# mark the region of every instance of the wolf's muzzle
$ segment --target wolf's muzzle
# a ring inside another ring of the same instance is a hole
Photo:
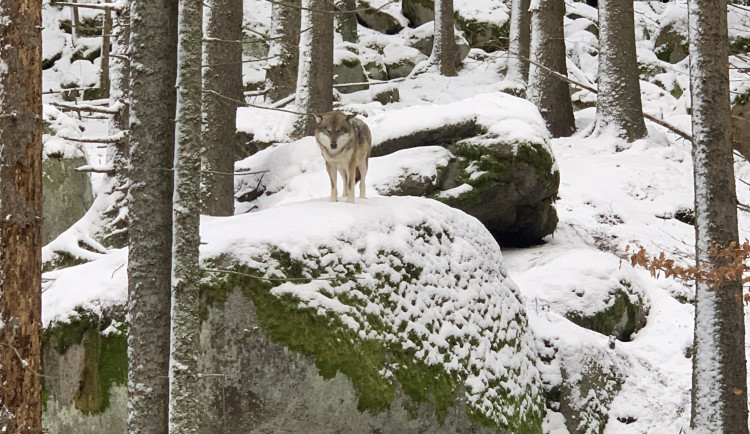
[[[330,146],[332,150],[338,149],[337,148],[337,143],[331,143]]]

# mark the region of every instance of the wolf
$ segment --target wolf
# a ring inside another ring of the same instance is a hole
[[[335,203],[338,199],[337,180],[337,173],[341,174],[344,187],[344,194],[347,198],[347,202],[354,203],[354,189],[356,181],[360,181],[360,198],[366,198],[365,178],[368,170],[368,161],[372,146],[372,138],[370,129],[362,120],[355,118],[355,114],[346,114],[340,111],[332,111],[321,115],[315,115],[316,124],[315,137],[324,158],[331,185],[330,201]]]

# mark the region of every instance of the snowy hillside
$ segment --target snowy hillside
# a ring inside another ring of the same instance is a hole
[[[357,113],[372,128],[376,143],[420,126],[477,118],[487,130],[499,136],[542,143],[552,149],[560,176],[557,230],[539,246],[500,250],[476,220],[428,199],[381,197],[388,187],[407,177],[433,179],[453,156],[444,146],[424,146],[372,159],[367,181],[369,198],[353,204],[327,202],[329,187],[320,152],[311,137],[289,142],[291,118],[288,114],[249,107],[238,109],[237,127],[270,147],[236,164],[237,170],[271,170],[267,174],[235,177],[238,196],[263,184],[263,195],[236,202],[236,217],[202,219],[202,259],[208,263],[227,254],[274,277],[276,271],[263,264],[269,242],[302,261],[318,260],[327,273],[337,271],[337,262],[363,263],[364,284],[371,284],[377,272],[386,275],[393,270],[378,268],[372,256],[380,250],[392,251],[431,273],[431,280],[408,283],[403,300],[403,318],[385,316],[382,320],[397,330],[402,319],[421,336],[420,360],[449,366],[482,365],[479,378],[463,371],[468,402],[500,421],[509,415],[486,410],[493,402],[486,386],[510,359],[490,350],[483,359],[465,354],[464,348],[445,345],[456,329],[435,330],[427,323],[462,324],[484,339],[484,330],[495,336],[479,343],[492,347],[513,321],[490,325],[486,319],[517,313],[528,320],[529,334],[523,330],[516,368],[522,373],[506,386],[525,398],[523,412],[536,405],[535,392],[524,395],[517,388],[541,381],[550,399],[543,424],[545,434],[568,434],[564,414],[583,414],[581,424],[594,433],[678,433],[689,428],[693,322],[693,285],[667,279],[654,279],[644,270],[632,268],[624,258],[626,249],[643,247],[651,254],[662,252],[689,265],[692,261],[695,234],[690,221],[693,205],[693,180],[690,143],[659,126],[647,122],[650,136],[629,145],[614,137],[585,137],[594,117],[595,95],[572,89],[578,132],[571,138],[550,139],[537,112],[529,103],[503,93],[515,87],[504,80],[507,53],[473,48],[455,78],[428,72],[397,83],[341,95],[338,108]],[[639,2],[635,2],[638,55],[644,111],[688,132],[690,128],[690,101],[686,59],[675,60],[677,48],[659,37],[667,29],[685,35],[685,1]],[[65,320],[81,308],[96,313],[125,303],[127,295],[127,250],[111,250],[92,262],[44,274],[44,325]],[[62,13],[45,2],[45,58],[61,57],[44,75],[45,90],[69,83],[84,87],[96,85],[97,60],[73,59],[70,35],[55,29]],[[595,87],[597,62],[596,9],[569,0],[565,22],[569,77]],[[383,306],[368,305],[359,310],[340,300],[355,284],[332,287],[327,280],[276,285],[274,295],[291,294],[309,307],[339,314],[345,324],[364,337],[373,332],[366,314],[381,315]],[[641,323],[615,326],[619,340],[581,325],[579,320],[621,306],[637,310]],[[509,10],[501,0],[455,1],[457,12],[505,25]],[[416,30],[407,28],[391,36],[360,27],[362,56],[381,56],[372,46],[405,46]],[[458,231],[449,249],[429,244],[414,258],[412,227],[427,222],[433,232]],[[270,9],[266,1],[245,0],[245,23],[256,31],[266,32]],[[107,123],[100,119],[71,120],[48,107],[45,112],[63,127],[82,125],[84,137],[102,135]],[[749,14],[736,9],[730,15],[730,34],[735,48],[750,39]],[[750,164],[738,155],[735,166],[738,201],[750,205]],[[731,69],[733,100],[745,98],[750,87],[745,71]],[[371,99],[380,87],[397,85],[401,101],[384,105]],[[262,83],[264,62],[244,64],[245,83]],[[500,299],[484,317],[469,307],[487,295],[489,290]],[[750,238],[750,212],[739,211],[740,239]],[[471,283],[479,276],[462,276],[462,266],[481,270],[490,285]],[[102,163],[102,151],[94,146],[83,147],[91,164]],[[389,330],[384,337],[408,346],[408,339]],[[750,58],[734,54],[732,64],[748,67]],[[62,146],[51,134],[45,144],[50,149]],[[527,365],[527,352],[535,351],[539,362]],[[397,8],[388,8],[402,23],[407,21]],[[54,94],[45,96],[46,103],[60,99]],[[746,330],[750,330],[750,316],[746,311]],[[316,253],[322,244],[327,254]]]

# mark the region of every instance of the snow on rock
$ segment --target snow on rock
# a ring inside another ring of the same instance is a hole
[[[319,200],[278,206],[261,212],[221,219],[206,218],[202,227],[203,243],[201,254],[204,262],[282,281],[271,281],[271,294],[285,298],[290,305],[322,318],[333,315],[354,332],[357,339],[376,340],[388,346],[394,361],[378,360],[382,377],[370,380],[377,382],[393,377],[400,378],[399,363],[411,363],[407,359],[430,366],[437,366],[457,382],[449,394],[455,399],[464,388],[470,411],[498,426],[520,432],[541,422],[540,405],[542,401],[532,334],[526,328],[525,310],[519,301],[516,286],[506,275],[499,248],[482,224],[461,212],[431,200],[415,198],[374,198],[359,201],[354,205]],[[309,278],[310,282],[283,281],[287,278]],[[246,285],[254,285],[258,284],[249,278]]]

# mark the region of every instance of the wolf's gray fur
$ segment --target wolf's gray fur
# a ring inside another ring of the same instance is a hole
[[[324,158],[331,185],[331,194],[330,199],[333,203],[338,200],[337,179],[337,173],[341,174],[344,184],[344,194],[347,198],[347,202],[354,203],[354,189],[356,181],[360,181],[360,198],[366,198],[365,185],[365,179],[368,168],[368,160],[372,145],[371,133],[368,126],[361,120],[339,111],[332,111],[316,117],[316,123],[315,137]]]

